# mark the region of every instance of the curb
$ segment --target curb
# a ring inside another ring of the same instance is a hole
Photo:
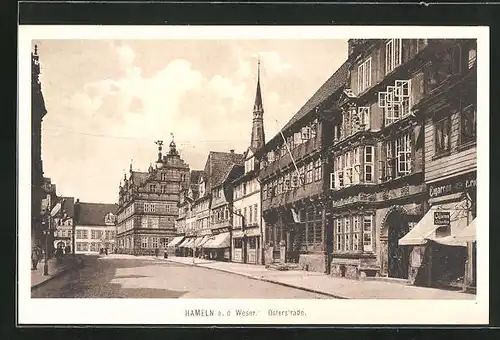
[[[76,269],[83,264],[83,260],[80,259],[80,261],[77,260],[75,264],[71,265],[69,265],[60,270],[51,276],[50,276],[45,280],[32,286],[31,287],[31,291],[38,288],[42,286],[46,283],[54,279],[63,275],[64,274]]]
[[[344,296],[329,293],[300,286],[295,285],[281,282],[252,275],[235,272],[229,270],[217,268],[208,267],[198,264],[186,263],[174,261],[166,259],[162,259],[168,262],[179,264],[183,264],[217,271],[234,274],[248,278],[261,281],[275,284],[283,286],[313,293],[327,296],[332,297],[338,299],[351,299],[351,298]]]

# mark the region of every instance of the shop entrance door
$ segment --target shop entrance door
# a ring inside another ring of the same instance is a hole
[[[399,211],[393,211],[388,217],[386,221],[388,225],[388,277],[407,279],[408,277],[408,269],[409,261],[408,250],[406,246],[399,246],[398,240],[408,233],[409,228],[407,222]]]

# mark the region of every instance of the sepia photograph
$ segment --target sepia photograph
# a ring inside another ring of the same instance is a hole
[[[356,27],[348,31],[335,27],[234,27],[234,32],[223,27],[104,28],[20,27],[19,87],[32,101],[24,100],[19,109],[20,159],[19,207],[31,213],[18,221],[19,309],[43,310],[45,306],[85,306],[79,320],[68,315],[59,320],[38,314],[39,322],[112,323],[98,318],[106,314],[119,323],[146,322],[142,307],[169,310],[160,316],[150,316],[149,323],[382,323],[404,322],[412,313],[421,314],[406,322],[487,323],[488,301],[488,201],[483,193],[488,187],[488,31],[480,28],[413,28]],[[85,300],[118,311],[111,317]],[[124,308],[135,310],[125,316]]]

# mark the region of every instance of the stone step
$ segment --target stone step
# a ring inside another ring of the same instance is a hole
[[[278,262],[274,262],[274,263],[267,265],[266,268],[270,270],[286,271],[289,270],[299,270],[301,269],[299,265],[298,264],[288,263]]]

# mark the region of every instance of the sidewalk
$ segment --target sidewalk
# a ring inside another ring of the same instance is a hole
[[[82,261],[80,257],[76,256],[76,264],[71,253],[63,256],[62,263],[58,263],[54,257],[48,261],[48,271],[49,275],[44,276],[44,260],[38,263],[37,270],[31,270],[31,290],[41,285],[47,281],[58,276],[62,274],[68,270],[73,268]],[[31,262],[30,265],[31,268]]]
[[[332,297],[348,299],[429,299],[433,300],[466,299],[475,299],[475,295],[454,291],[433,288],[419,287],[392,282],[371,280],[356,280],[332,277],[322,273],[301,271],[283,271],[269,270],[261,265],[254,265],[235,263],[221,262],[202,259],[194,259],[190,257],[169,257],[165,260],[169,261],[202,267],[227,272],[244,276],[251,278],[291,287],[313,292],[327,295]]]

